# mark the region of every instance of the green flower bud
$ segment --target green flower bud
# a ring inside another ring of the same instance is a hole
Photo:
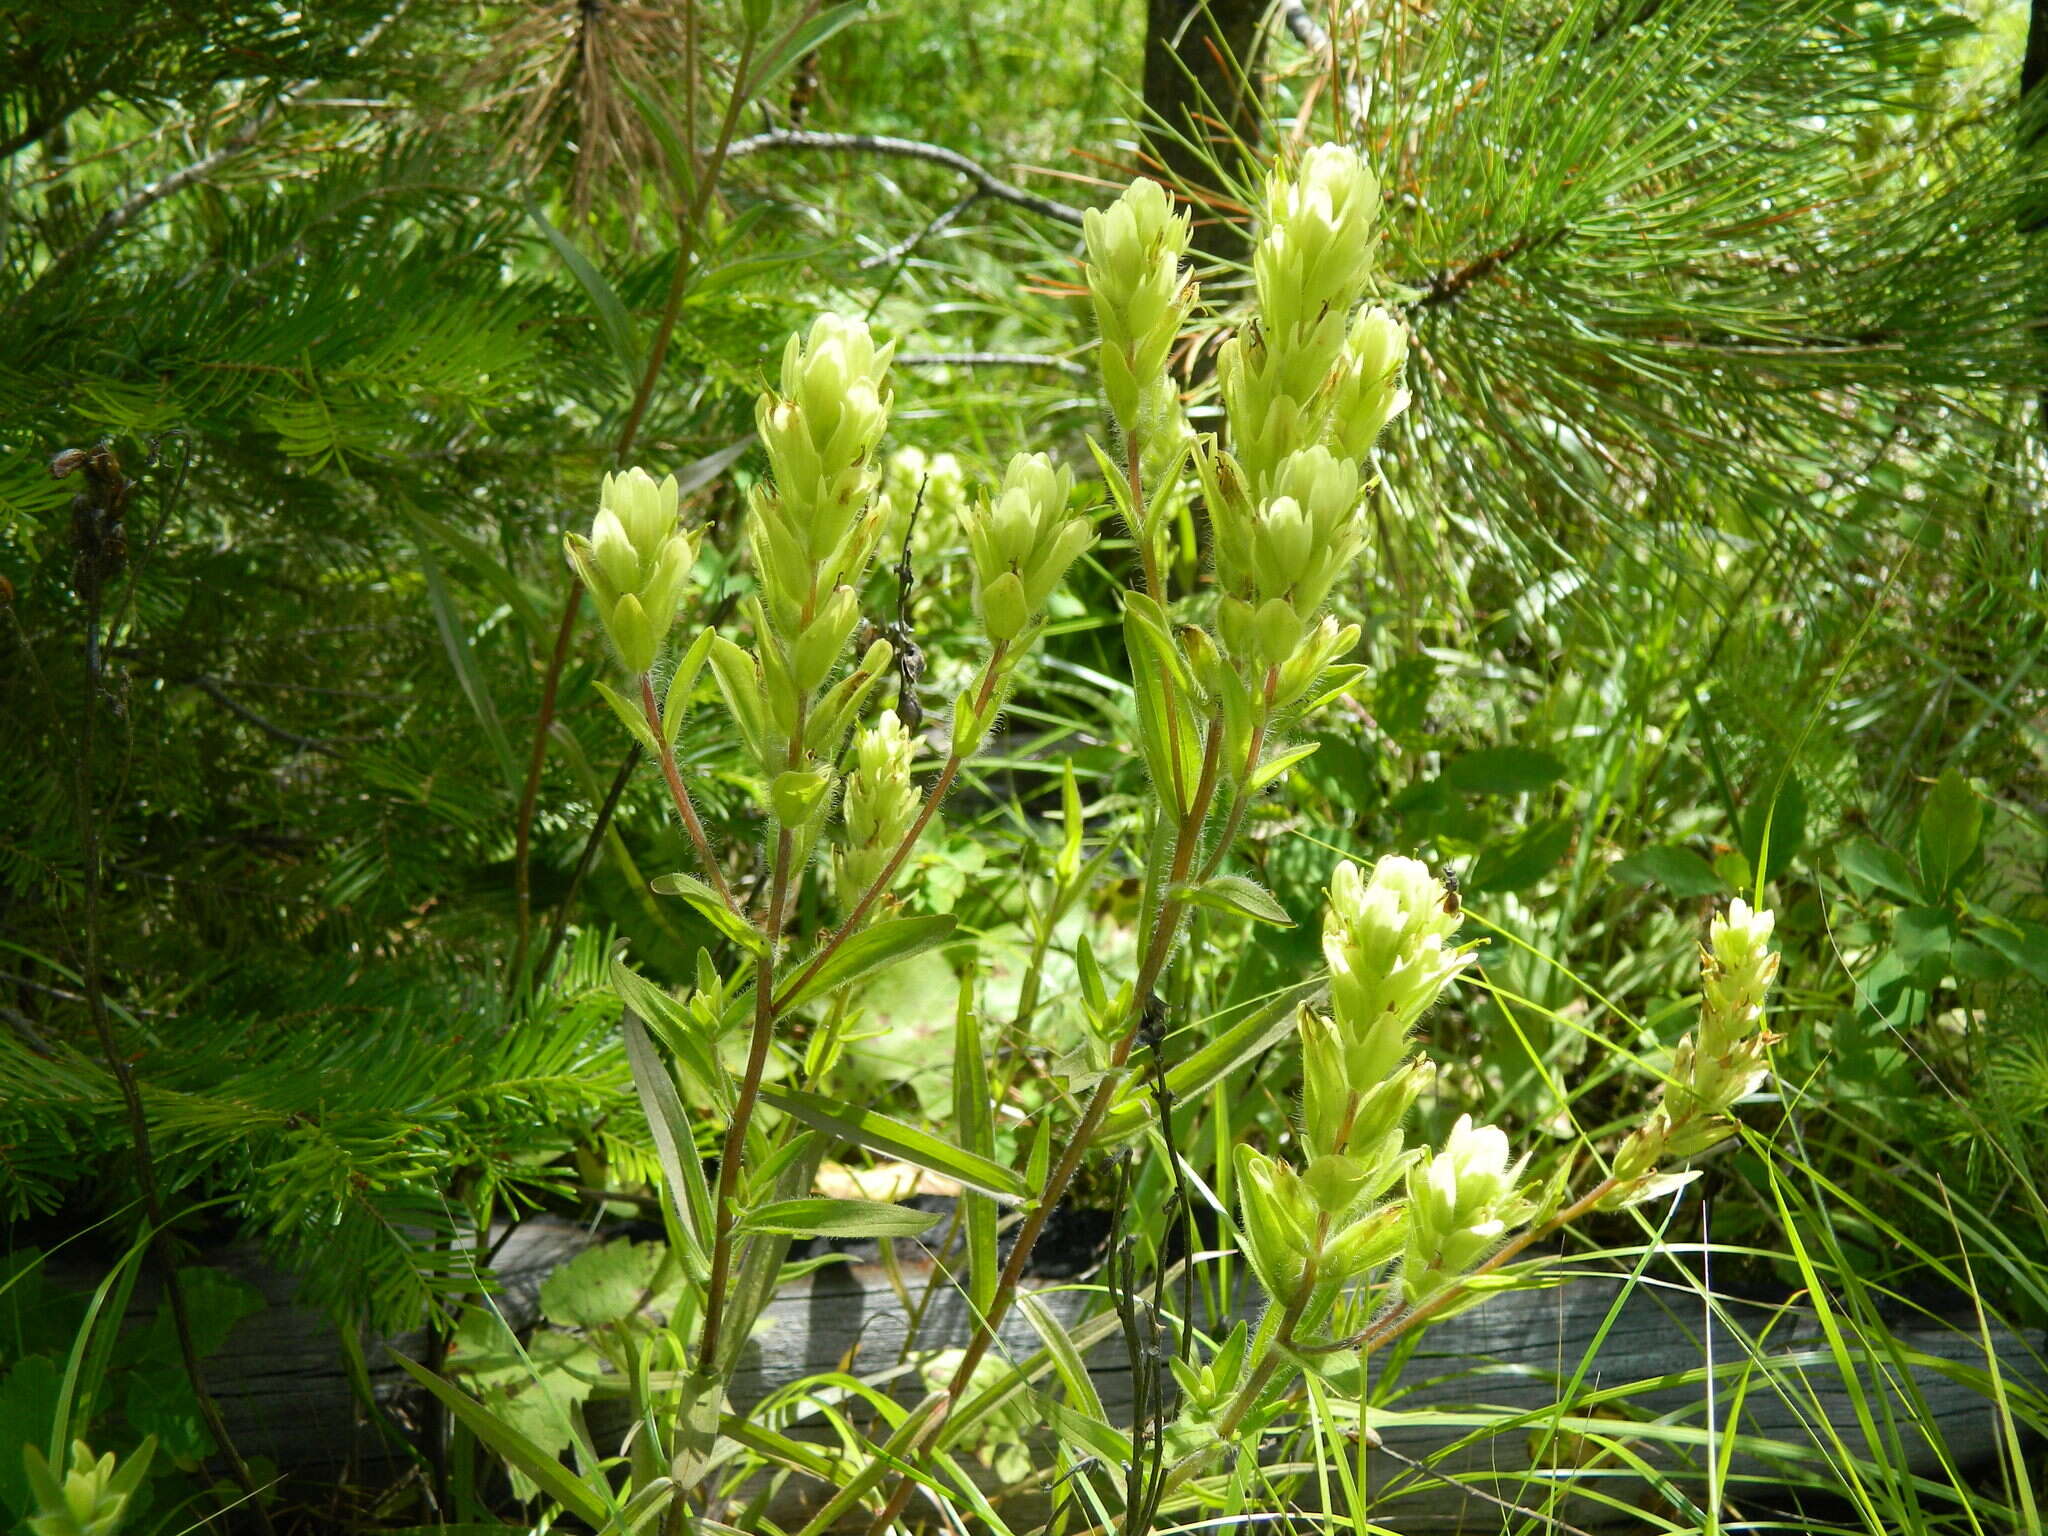
[[[1392,1259],[1403,1248],[1408,1212],[1402,1205],[1393,1204],[1361,1216],[1331,1238],[1323,1249],[1323,1268],[1330,1280],[1345,1283],[1365,1275]]]
[[[771,738],[768,710],[756,657],[722,635],[713,638],[709,658],[720,692],[754,759],[765,768],[781,761],[787,742]]]
[[[1335,617],[1325,616],[1319,624],[1307,634],[1292,656],[1279,670],[1272,706],[1277,710],[1285,709],[1301,698],[1333,660],[1353,650],[1362,632],[1357,625],[1339,625]]]
[[[1347,860],[1334,871],[1325,913],[1323,947],[1331,972],[1331,1002],[1337,1025],[1346,1042],[1352,1081],[1376,1081],[1390,1073],[1404,1055],[1407,1032],[1471,958],[1469,952],[1450,944],[1462,920],[1448,907],[1445,888],[1421,861],[1391,855],[1376,862],[1369,881]]]
[[[1284,1305],[1292,1300],[1306,1278],[1308,1261],[1315,1251],[1317,1216],[1315,1202],[1294,1170],[1240,1142],[1234,1153],[1241,1196],[1246,1257],[1274,1302]]]
[[[1263,667],[1277,667],[1293,655],[1303,635],[1303,622],[1293,604],[1283,597],[1275,597],[1261,604],[1254,617],[1257,659]]]
[[[1384,308],[1374,307],[1360,312],[1353,322],[1330,401],[1330,436],[1337,453],[1347,461],[1363,460],[1387,422],[1406,408],[1410,396],[1400,382],[1409,343],[1409,329]]]
[[[1194,282],[1181,276],[1181,263],[1188,247],[1189,219],[1174,213],[1170,196],[1160,184],[1140,177],[1109,210],[1088,210],[1084,216],[1088,282],[1102,338],[1100,364],[1112,414],[1127,434],[1138,427],[1149,397],[1171,389],[1166,373],[1166,362],[1195,296]]]
[[[1018,454],[1008,464],[1003,487],[993,502],[985,500],[968,516],[967,533],[976,568],[976,601],[990,639],[998,643],[1016,638],[1037,617],[1074,560],[1094,539],[1088,519],[1067,511],[1074,475],[1044,454]]]
[[[1339,1154],[1323,1154],[1312,1159],[1303,1173],[1303,1182],[1322,1211],[1335,1215],[1343,1213],[1355,1203],[1371,1172],[1370,1166],[1360,1160]]]
[[[990,641],[1000,643],[1014,639],[1030,621],[1031,615],[1022,581],[1015,572],[1004,572],[984,588],[980,596],[984,626]]]
[[[678,527],[679,487],[672,475],[659,483],[637,466],[617,475],[607,474],[601,483],[600,506],[589,537],[567,533],[563,545],[571,567],[591,595],[605,629],[628,672],[639,674],[651,669],[676,619],[696,557],[698,536]]]
[[[843,808],[848,840],[838,859],[837,896],[842,912],[849,910],[880,876],[914,821],[922,803],[910,772],[917,744],[892,710],[884,710],[874,725],[861,731],[856,741],[854,770],[848,779]]]
[[[860,616],[858,596],[850,586],[836,587],[818,615],[797,637],[793,657],[793,669],[797,686],[807,694],[822,685],[843,652]]]
[[[1511,1164],[1508,1138],[1495,1127],[1474,1127],[1470,1115],[1460,1116],[1442,1150],[1408,1170],[1409,1212],[1407,1258],[1402,1277],[1410,1302],[1420,1300],[1470,1269],[1497,1243],[1509,1225],[1526,1219],[1529,1204],[1516,1193],[1527,1159]]]

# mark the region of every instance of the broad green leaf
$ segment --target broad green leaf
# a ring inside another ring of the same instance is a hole
[[[765,953],[767,946],[764,936],[746,919],[731,909],[715,890],[703,881],[686,873],[678,872],[656,877],[650,887],[659,894],[681,897],[710,922],[722,934],[756,957]]]
[[[1170,895],[1177,900],[1242,916],[1277,927],[1294,927],[1294,919],[1266,889],[1250,879],[1239,875],[1219,875],[1199,884],[1184,883],[1173,886]]]
[[[950,914],[900,917],[873,924],[843,941],[811,975],[796,967],[798,978],[775,1002],[779,1014],[831,992],[871,972],[946,942],[958,924]]]
[[[818,1197],[774,1202],[747,1213],[740,1224],[743,1232],[765,1232],[797,1237],[870,1238],[918,1236],[940,1221],[939,1215],[888,1203],[860,1199]]]
[[[1884,890],[1911,904],[1924,904],[1926,896],[1906,859],[1896,852],[1867,839],[1857,839],[1837,848],[1837,863],[1845,875],[1867,887]]]
[[[1942,773],[1923,806],[1917,826],[1917,840],[1920,868],[1932,896],[1941,897],[1951,892],[1979,849],[1983,827],[1982,803],[1960,774],[1952,767]]]
[[[579,1519],[597,1529],[610,1529],[615,1506],[608,1487],[601,1495],[515,1427],[505,1423],[483,1405],[412,1360],[393,1353],[391,1357],[411,1377],[437,1399],[484,1443],[532,1481],[537,1487]]]
[[[1471,890],[1479,893],[1520,891],[1535,885],[1552,872],[1569,852],[1574,830],[1572,820],[1562,817],[1537,823],[1508,838],[1490,844],[1482,850],[1464,884]]]
[[[1986,920],[1979,913],[1979,920],[1972,925],[1971,937],[1996,951],[2039,982],[2048,985],[2048,926],[2026,921],[2008,923],[2004,919]]]
[[[1412,656],[1397,663],[1381,675],[1373,693],[1372,714],[1383,733],[1406,746],[1418,746],[1426,733],[1428,706],[1434,684],[1437,661],[1430,656]]]
[[[1928,963],[1946,963],[1956,935],[1953,917],[1944,909],[1928,906],[1901,908],[1894,919],[1894,942],[1902,959],[1909,965],[1917,968]]]
[[[1440,776],[1449,787],[1465,793],[1511,795],[1539,791],[1565,778],[1565,765],[1551,753],[1532,748],[1508,746],[1483,749],[1462,754],[1446,764]]]
[[[1614,864],[1609,871],[1610,878],[1625,884],[1657,885],[1681,900],[1721,893],[1728,888],[1704,857],[1677,844],[1662,844],[1647,848]]]
[[[527,200],[524,207],[590,300],[601,331],[626,377],[637,384],[642,366],[642,352],[631,315],[609,282],[570,240],[549,222],[534,202]]]
[[[1998,981],[2012,974],[2014,963],[1995,947],[1982,944],[1970,938],[1957,938],[1952,947],[1950,963],[1958,978],[1980,981]]]
[[[563,1328],[597,1328],[619,1323],[634,1315],[644,1303],[664,1259],[662,1247],[622,1238],[585,1251],[552,1271],[542,1283],[539,1294],[540,1310],[548,1320]]]
[[[762,1100],[827,1134],[910,1163],[1008,1201],[1023,1199],[1029,1192],[1016,1173],[987,1157],[977,1156],[903,1121],[816,1093],[766,1084],[760,1089]]]
[[[1765,884],[1779,877],[1802,847],[1806,836],[1807,798],[1798,775],[1787,772],[1777,789],[1775,802],[1760,798],[1771,791],[1774,780],[1766,777],[1759,789],[1759,796],[1745,812],[1741,828],[1740,849],[1753,871],[1760,869]]]

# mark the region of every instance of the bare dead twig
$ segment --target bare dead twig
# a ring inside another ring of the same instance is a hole
[[[1004,201],[1078,228],[1083,223],[1082,210],[1006,182],[985,167],[961,153],[937,144],[891,136],[796,130],[774,130],[735,141],[727,152],[729,160],[773,149],[806,150],[847,153],[865,153],[919,160],[947,167],[974,183],[982,195]]]

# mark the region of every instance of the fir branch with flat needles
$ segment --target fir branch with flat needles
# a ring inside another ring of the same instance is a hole
[[[96,785],[97,740],[104,685],[100,628],[104,591],[133,558],[125,526],[135,487],[107,445],[88,450],[65,450],[52,463],[53,476],[83,475],[85,485],[73,502],[75,580],[83,608],[86,699],[80,717],[76,768],[76,814],[83,855],[82,975],[86,1007],[107,1068],[118,1084],[126,1115],[136,1182],[143,1200],[149,1243],[171,1317],[182,1364],[210,1436],[267,1535],[275,1531],[259,1485],[234,1443],[208,1385],[194,1339],[191,1314],[170,1240],[170,1225],[155,1166],[156,1152],[134,1069],[114,1034],[106,1000],[102,970],[100,810]]]

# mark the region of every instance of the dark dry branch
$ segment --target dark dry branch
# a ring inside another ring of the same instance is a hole
[[[979,163],[954,150],[932,143],[883,135],[837,133],[801,130],[773,130],[733,142],[726,158],[734,159],[771,149],[817,150],[831,152],[866,153],[920,160],[947,167],[973,182],[982,194],[1004,201],[1078,228],[1083,222],[1082,210],[1003,181]]]

